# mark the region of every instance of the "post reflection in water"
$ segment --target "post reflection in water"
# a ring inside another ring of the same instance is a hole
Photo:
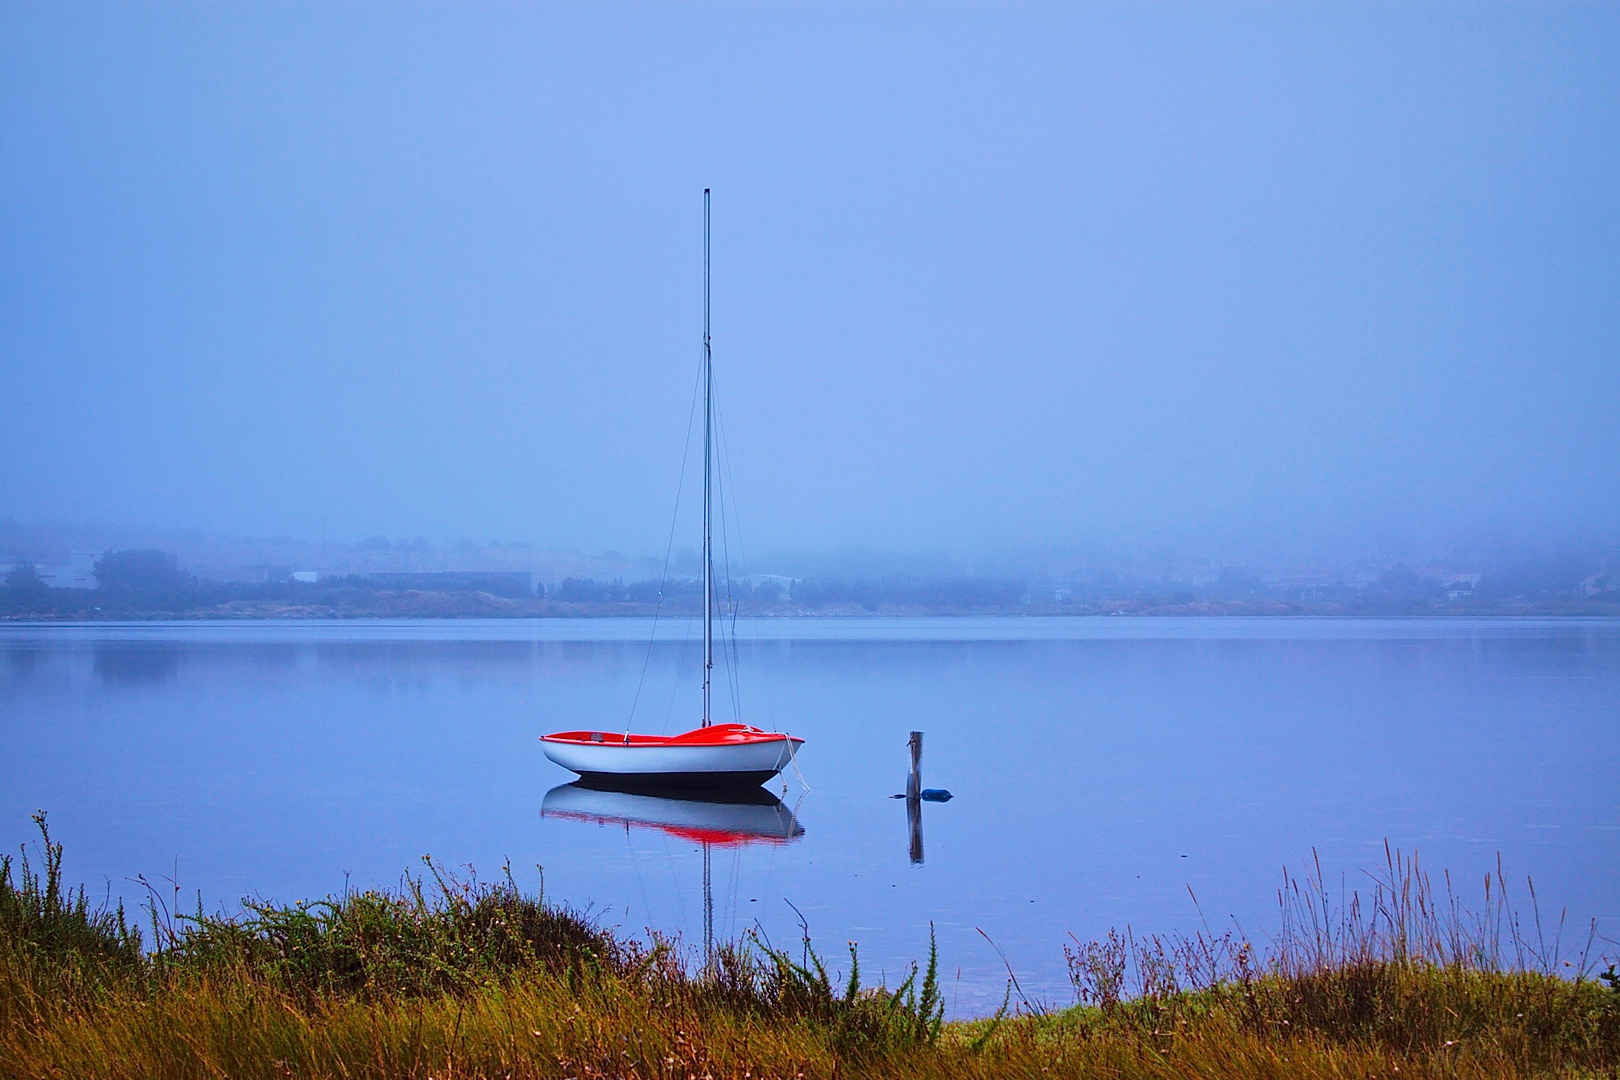
[[[923,742],[923,731],[911,731],[909,737],[910,768],[905,794],[893,796],[906,801],[909,842],[908,853],[911,864],[922,865],[925,857],[922,829],[922,802],[949,802],[954,796],[946,789],[926,789],[922,787],[921,761]]]
[[[921,865],[924,861],[924,846],[922,832],[921,802],[919,798],[909,795],[906,799],[906,806],[909,838],[908,851],[910,862],[914,865]]]
[[[796,812],[763,788],[729,791],[640,790],[594,786],[580,780],[552,788],[543,799],[541,817],[546,818],[653,829],[701,845],[703,860],[704,953],[706,963],[713,961],[713,905],[710,850],[714,846],[735,848],[754,844],[785,845],[805,834]]]
[[[921,763],[923,736],[922,731],[911,731],[908,741],[910,759],[910,768],[905,795],[907,811],[909,842],[908,852],[910,861],[915,866],[924,862],[924,850],[921,826]]]

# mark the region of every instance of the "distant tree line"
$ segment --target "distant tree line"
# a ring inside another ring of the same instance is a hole
[[[1229,568],[1213,581],[1195,586],[1150,581],[1104,571],[1080,580],[1034,586],[1017,579],[992,577],[833,579],[794,580],[789,590],[779,580],[716,582],[721,609],[739,614],[792,614],[802,612],[894,613],[899,614],[1024,612],[1077,614],[1201,610],[1398,614],[1543,609],[1620,610],[1620,577],[1579,558],[1506,561],[1473,579],[1447,580],[1396,565],[1369,582],[1268,580],[1250,571]],[[514,614],[644,614],[654,610],[690,612],[701,610],[702,582],[689,576],[628,582],[575,577],[530,593],[519,574],[388,574],[329,577],[315,581],[222,582],[197,579],[183,570],[173,554],[156,550],[125,550],[106,553],[95,564],[96,589],[50,588],[30,562],[15,565],[0,587],[0,616],[97,618],[206,611],[239,602],[363,612],[385,598],[413,594],[484,592],[515,602],[500,610]]]
[[[924,608],[958,610],[1000,609],[1022,605],[1027,589],[1021,582],[990,579],[964,578],[932,581],[904,580],[798,581],[788,594],[778,582],[717,581],[716,597],[720,610],[734,610],[741,614],[843,608],[861,612]],[[674,609],[700,609],[702,600],[702,580],[683,577],[667,581],[609,582],[575,578],[563,581],[550,595],[559,602],[581,604],[659,604]]]
[[[32,563],[22,562],[7,574],[0,592],[0,615],[113,616],[120,614],[180,614],[237,602],[263,602],[336,608],[362,606],[378,594],[406,587],[383,576],[352,575],[325,577],[315,582],[284,580],[257,582],[201,580],[182,571],[175,555],[157,550],[127,550],[105,553],[94,565],[95,589],[49,588]],[[468,583],[448,574],[445,585],[458,592],[468,589]],[[498,593],[509,596],[513,590],[502,583]],[[465,579],[476,579],[478,575],[459,575]]]
[[[808,608],[852,608],[867,612],[878,612],[888,609],[938,609],[960,611],[1013,608],[1025,605],[1028,589],[1022,581],[970,577],[935,580],[908,579],[832,581],[814,580],[799,583],[792,592],[791,604]]]
[[[678,579],[663,583],[653,580],[626,583],[622,581],[600,582],[590,578],[568,578],[561,582],[549,595],[557,601],[575,604],[657,604],[661,594],[667,602],[690,598],[694,604],[700,603],[702,592],[701,582]]]

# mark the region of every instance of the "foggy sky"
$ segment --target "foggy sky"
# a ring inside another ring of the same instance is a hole
[[[661,553],[667,539],[701,338],[701,189],[714,187],[714,352],[738,507],[750,548],[957,548],[1077,543],[1289,543],[1486,531],[1532,536],[1620,529],[1620,9],[1607,6],[669,5],[105,6],[38,4],[0,7],[0,517],[103,520],[345,540],[377,533]]]

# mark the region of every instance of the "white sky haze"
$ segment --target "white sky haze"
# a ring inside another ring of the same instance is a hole
[[[701,189],[715,189],[715,356],[738,503],[755,547],[975,547],[1031,544],[1268,542],[1488,530],[1524,535],[1615,531],[1620,512],[1620,10],[1611,5],[37,5],[0,7],[0,518],[112,520],[254,534],[526,539],[549,546],[663,550],[701,334]]]

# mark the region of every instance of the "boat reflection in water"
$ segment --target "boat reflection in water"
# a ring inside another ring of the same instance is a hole
[[[738,848],[749,845],[786,845],[805,834],[794,810],[763,788],[695,791],[643,791],[609,788],[578,781],[552,788],[543,799],[541,817],[655,830],[701,845],[703,860],[704,926],[705,960],[713,960],[713,906],[710,851],[713,846]]]
[[[732,846],[761,843],[786,844],[804,835],[794,813],[780,799],[760,787],[735,791],[636,791],[595,786],[578,781],[553,788],[544,796],[542,817],[657,829],[673,836],[709,845]]]

